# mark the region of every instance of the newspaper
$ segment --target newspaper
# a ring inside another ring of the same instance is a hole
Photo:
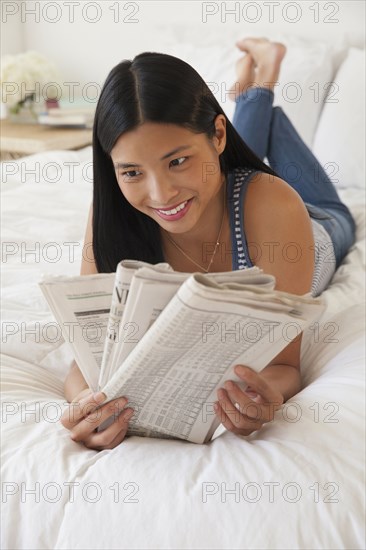
[[[78,302],[82,294],[75,279],[84,280],[86,291],[81,302],[82,308],[94,312],[96,321],[101,289],[92,282],[92,277],[109,288],[110,315],[106,320],[104,306],[100,310],[100,330],[104,337],[96,354],[96,343],[89,343],[89,354],[99,355],[92,366],[84,358],[85,341],[82,329],[75,331],[78,337],[72,344],[76,360],[87,382],[93,380],[92,390],[99,389],[105,393],[108,401],[120,396],[126,396],[135,413],[129,423],[128,435],[177,438],[197,443],[209,442],[220,422],[213,410],[217,390],[227,380],[235,380],[244,389],[244,384],[234,373],[235,365],[242,363],[258,371],[265,367],[289,342],[285,326],[288,322],[297,327],[293,337],[321,315],[325,307],[321,298],[312,298],[309,294],[300,296],[274,290],[275,278],[256,267],[232,272],[207,274],[174,272],[168,264],[149,265],[125,260],[118,265],[113,290],[107,275],[82,276],[72,279],[44,280],[41,285],[53,311],[57,320],[81,319]],[[94,285],[95,299],[91,298],[91,285]],[[67,314],[65,301],[70,309]],[[77,288],[79,299],[74,294]]]
[[[102,362],[105,340],[111,305],[111,301],[115,283],[115,273],[70,277],[46,277],[39,285],[60,327],[64,340],[70,344],[77,363],[88,385],[93,391],[97,391],[100,369]]]

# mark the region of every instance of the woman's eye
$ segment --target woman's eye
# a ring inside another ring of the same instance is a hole
[[[183,164],[186,159],[188,159],[188,157],[180,157],[176,159],[174,159],[170,162],[173,163],[177,162],[178,163],[173,165],[175,166],[179,166]],[[178,161],[183,161],[181,162]]]
[[[135,170],[133,171],[122,172],[120,175],[124,178],[131,179],[132,179],[136,177],[137,171]]]

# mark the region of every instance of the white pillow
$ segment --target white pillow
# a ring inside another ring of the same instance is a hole
[[[340,42],[336,44],[328,44],[321,42],[311,42],[297,37],[280,34],[268,36],[271,40],[284,42],[288,49],[281,68],[279,83],[275,90],[275,98],[274,105],[280,105],[284,110],[307,145],[311,147],[326,91],[326,84],[332,80],[335,57],[344,46]],[[188,35],[180,32],[175,28],[177,36],[172,44],[167,43],[164,52],[179,57],[193,66],[209,85],[230,120],[232,120],[236,104],[228,98],[226,92],[236,80],[235,63],[243,54],[235,45],[236,40],[245,36],[242,30],[223,35],[222,30],[215,32],[209,27],[205,36],[200,38],[201,42],[195,41],[192,32],[190,36],[192,40],[184,42]],[[257,36],[251,30],[249,36]],[[211,40],[213,35],[216,40]]]
[[[352,187],[364,189],[365,185],[365,56],[365,50],[350,48],[348,55],[338,71],[335,80],[337,90],[330,99],[326,99],[315,137],[313,148],[314,153],[323,166],[330,162],[328,174],[334,173],[331,177],[333,184],[340,188]]]

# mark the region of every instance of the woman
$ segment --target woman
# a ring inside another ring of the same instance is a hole
[[[315,296],[324,290],[355,239],[355,223],[323,169],[298,135],[281,108],[273,108],[273,90],[286,49],[283,45],[263,39],[244,39],[236,45],[247,54],[237,64],[238,80],[228,94],[237,103],[232,125],[203,80],[193,68],[175,57],[156,53],[141,53],[132,61],[123,61],[112,70],[105,83],[96,110],[93,143],[94,165],[94,196],[86,233],[81,274],[115,271],[117,263],[124,258],[138,259],[154,263],[165,260],[178,272],[218,272],[257,266],[276,277],[276,289],[300,295],[310,293]],[[225,428],[239,435],[248,435],[273,419],[274,410],[301,389],[300,364],[301,334],[258,374],[245,366],[236,367],[236,374],[249,385],[245,393],[235,383],[227,382],[219,391],[215,410]],[[75,362],[65,382],[65,396],[74,405],[62,417],[62,424],[70,430],[73,439],[95,449],[113,448],[124,439],[133,410],[127,407],[105,431],[96,433],[96,428],[117,410],[124,408],[128,401],[123,397],[102,406],[105,394],[92,394]],[[87,416],[98,406],[98,414]],[[257,407],[248,407],[254,401]],[[270,167],[262,161],[268,159]]]

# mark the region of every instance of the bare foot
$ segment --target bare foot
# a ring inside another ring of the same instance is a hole
[[[273,89],[278,78],[281,64],[286,52],[286,48],[283,43],[275,42],[271,42],[267,39],[263,38],[247,38],[237,42],[236,45],[240,50],[246,52],[246,55],[237,62],[238,83],[236,83],[229,89],[229,98],[234,99],[251,85]],[[249,59],[245,66],[244,61],[249,55],[252,61],[250,77],[248,67]],[[236,91],[240,92],[234,95]]]
[[[269,64],[280,65],[286,52],[286,48],[283,43],[275,42],[271,42],[267,39],[263,38],[249,38],[243,39],[235,43],[240,50],[250,53],[258,69]]]
[[[234,101],[238,96],[247,91],[248,87],[253,86],[255,79],[255,65],[253,59],[251,55],[247,53],[247,54],[240,58],[236,63],[237,81],[233,83],[227,93],[229,98]]]

